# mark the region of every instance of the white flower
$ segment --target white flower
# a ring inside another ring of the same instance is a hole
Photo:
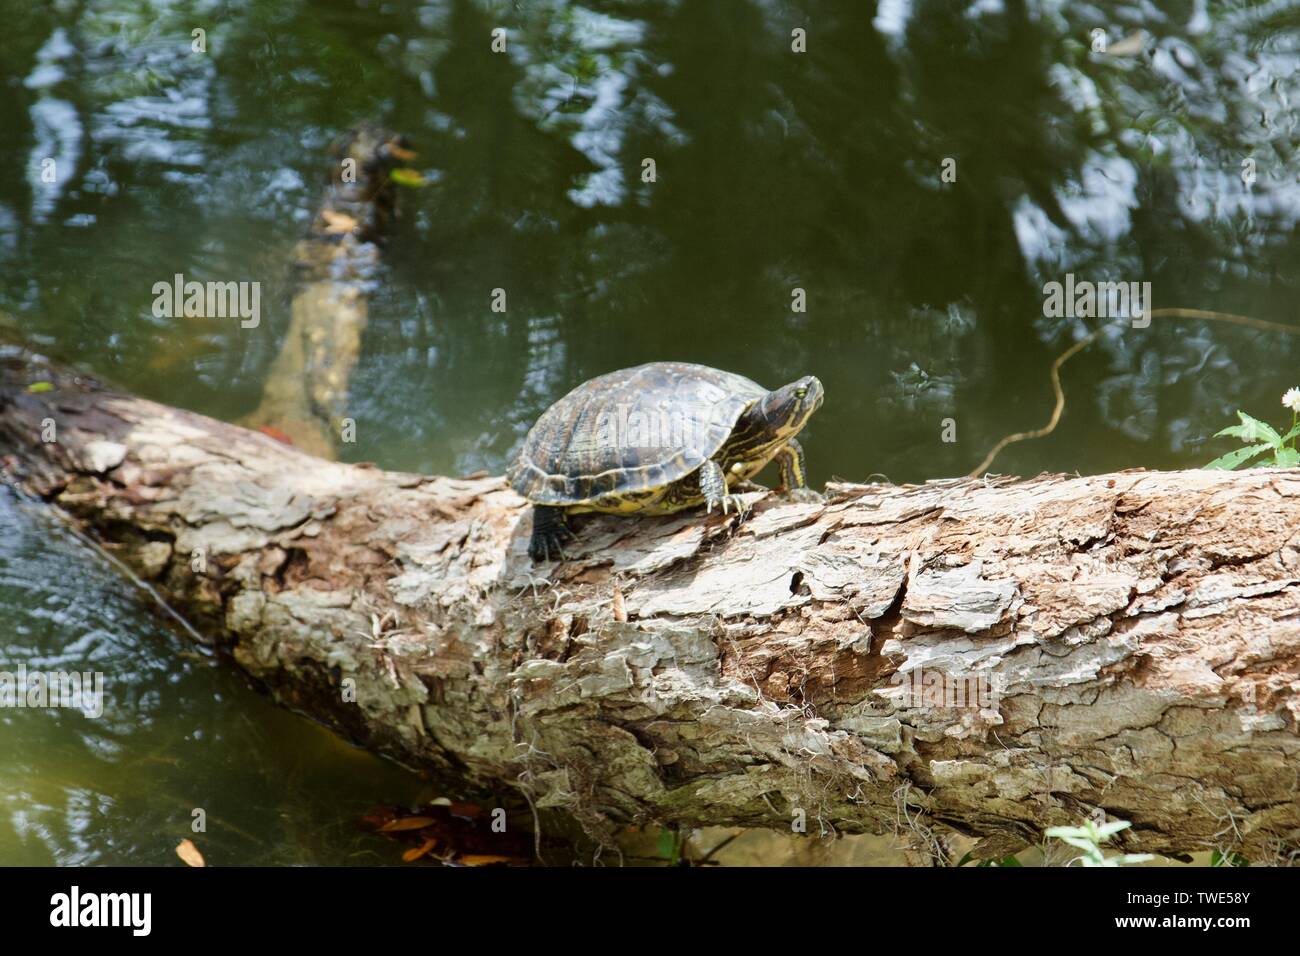
[[[1293,387],[1288,390],[1282,398],[1282,405],[1294,412],[1300,412],[1300,388]]]

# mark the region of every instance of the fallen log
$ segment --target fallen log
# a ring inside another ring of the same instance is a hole
[[[1043,828],[1101,812],[1135,822],[1117,845],[1169,855],[1217,847],[1260,863],[1289,857],[1300,845],[1300,470],[1129,472],[1098,476],[938,481],[916,486],[832,484],[825,504],[796,504],[756,492],[752,517],[588,518],[566,563],[536,567],[527,557],[528,508],[499,478],[426,477],[320,460],[254,432],[109,390],[15,345],[0,352],[0,451],[7,480],[59,507],[152,584],[202,632],[281,699],[396,760],[522,791],[536,806],[562,808],[602,839],[626,822],[792,827],[806,818],[809,831],[886,832],[913,825],[980,836],[984,856],[1040,841]]]

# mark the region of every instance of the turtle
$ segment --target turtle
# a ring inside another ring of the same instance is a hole
[[[770,461],[777,459],[786,492],[797,498],[819,497],[807,487],[804,454],[795,437],[823,402],[823,386],[815,376],[805,376],[773,392],[741,375],[702,365],[678,362],[654,362],[597,376],[572,390],[542,414],[528,433],[506,476],[513,489],[534,505],[529,554],[535,562],[564,556],[563,545],[574,538],[566,517],[579,513],[665,515],[703,504],[711,511],[745,513],[744,502],[730,487],[757,474]]]

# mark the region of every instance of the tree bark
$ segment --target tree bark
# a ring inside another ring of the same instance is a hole
[[[1300,845],[1300,736],[1300,471],[1128,472],[1100,476],[938,481],[919,486],[831,485],[825,504],[797,504],[756,493],[748,521],[691,513],[669,518],[588,518],[565,564],[536,566],[527,558],[528,508],[499,478],[433,478],[319,460],[254,432],[111,391],[14,346],[0,352],[0,446],[8,479],[62,509],[157,588],[192,624],[285,702],[406,763],[522,790],[537,807],[561,807],[602,839],[626,821],[788,827],[805,814],[810,832],[948,828],[983,837],[982,854],[1007,853],[1100,809],[1135,824],[1116,845],[1172,854],[1218,847],[1260,862],[1285,858]]]

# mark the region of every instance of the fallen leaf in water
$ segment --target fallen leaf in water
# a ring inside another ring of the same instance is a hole
[[[366,828],[406,845],[402,852],[402,860],[439,859],[444,863],[477,866],[500,864],[528,867],[533,862],[534,842],[531,834],[521,827],[512,827],[509,832],[499,832],[494,828],[495,816],[486,806],[472,801],[439,798],[419,808],[418,815],[400,816],[406,808],[379,806],[371,809],[361,821]]]
[[[54,386],[51,382],[45,381],[31,383],[26,390],[29,394],[38,394],[48,392],[54,389]]]
[[[285,433],[271,426],[264,425],[257,427],[257,431],[284,444],[293,445],[293,441],[291,437]]]
[[[362,824],[370,828],[377,830],[385,824],[397,818],[397,814],[394,808],[388,805],[377,805],[369,810],[361,819]]]
[[[404,862],[412,862],[420,858],[426,854],[436,846],[436,840],[427,837],[421,846],[408,850],[401,855]]]
[[[492,854],[466,854],[458,857],[453,861],[459,864],[472,867],[500,864],[510,864],[520,862],[517,858]]]
[[[205,859],[190,839],[184,839],[176,846],[175,851],[179,858],[191,867],[202,868],[206,866]]]
[[[413,816],[390,821],[379,828],[379,832],[396,832],[422,829],[435,823],[434,819],[429,817]]]
[[[1110,56],[1117,57],[1127,57],[1140,55],[1144,50],[1146,39],[1145,31],[1139,30],[1107,47],[1105,53]]]
[[[402,186],[413,188],[418,188],[426,185],[426,180],[421,174],[414,170],[402,168],[395,168],[390,171],[390,179],[395,183]]]
[[[321,212],[321,217],[325,224],[325,231],[330,234],[348,234],[357,228],[357,221],[349,215],[324,208]]]

